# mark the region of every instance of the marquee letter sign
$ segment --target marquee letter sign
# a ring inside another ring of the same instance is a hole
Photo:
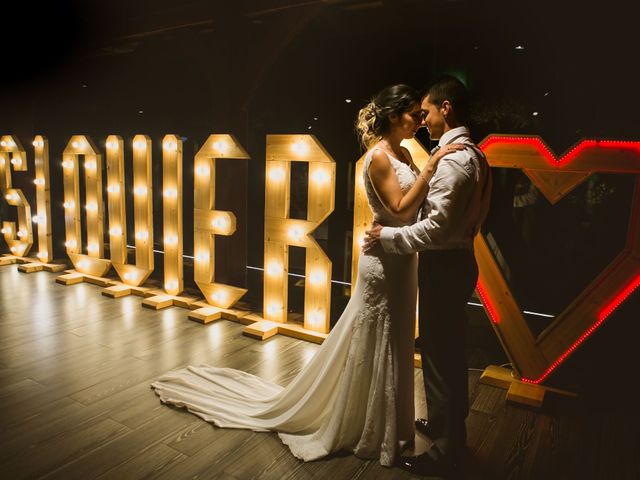
[[[264,295],[264,318],[276,322],[287,322],[288,284],[288,245],[306,247],[304,329],[325,333],[329,331],[329,323],[332,263],[322,249],[312,237],[312,233],[328,216],[334,210],[335,178],[335,162],[313,135],[268,135],[266,153],[265,208]],[[290,170],[292,161],[309,162],[309,171],[307,220],[289,219],[290,197]]]
[[[205,297],[207,303],[216,307],[227,309],[234,304],[246,293],[245,289],[214,282],[215,278],[215,235],[231,236],[236,230],[236,218],[233,212],[215,210],[215,187],[216,159],[232,159],[249,160],[249,156],[236,139],[230,135],[211,135],[195,156],[195,172],[194,181],[195,187],[194,210],[194,273],[195,281]]]
[[[23,257],[27,255],[33,244],[33,240],[30,205],[21,189],[12,188],[11,167],[16,171],[27,171],[27,165],[26,152],[16,137],[5,135],[0,138],[0,190],[8,204],[17,208],[18,224],[17,231],[15,222],[3,221],[1,232],[3,235],[12,255]]]
[[[77,271],[83,274],[101,277],[110,269],[111,262],[103,258],[103,227],[102,166],[102,156],[89,137],[78,135],[73,135],[68,143],[63,153],[63,161],[64,203],[66,239],[65,245],[67,253]],[[78,159],[81,154],[85,158],[84,167],[85,175],[87,254],[82,254],[81,246],[82,242],[80,223],[81,219],[79,183],[79,163]]]
[[[585,140],[558,159],[538,136],[490,135],[480,145],[492,167],[521,169],[553,204],[594,173],[605,172],[637,175],[626,246],[602,273],[537,337],[532,334],[505,278],[481,234],[474,240],[479,269],[477,292],[520,381],[512,382],[511,373],[487,373],[488,382],[525,388],[541,383],[640,285],[640,142]],[[268,135],[266,152],[263,316],[239,313],[249,325],[244,332],[264,338],[277,332],[321,342],[330,328],[331,261],[311,235],[334,209],[335,162],[314,136],[307,135]],[[215,235],[233,235],[237,218],[232,212],[215,210],[215,159],[249,159],[248,154],[231,135],[211,135],[195,157],[194,242],[194,279],[206,298],[206,303],[187,297],[176,297],[183,289],[182,256],[182,144],[178,137],[168,134],[163,141],[163,181],[165,280],[166,295],[153,306],[177,304],[186,308],[201,307],[189,316],[206,323],[239,300],[247,290],[215,282]],[[66,250],[78,273],[102,278],[112,263],[103,257],[102,157],[89,137],[74,135],[63,152],[63,170]],[[136,266],[127,265],[123,149],[122,138],[112,135],[107,138],[108,187],[111,257],[118,273],[127,285],[140,285],[153,269],[153,231],[151,173],[151,140],[140,134],[133,141],[134,206],[136,239]],[[25,151],[14,136],[1,136],[0,141],[0,189],[7,202],[18,209],[18,228],[14,222],[3,222],[2,232],[14,256],[24,258],[33,242],[29,204],[21,190],[12,188],[11,170],[26,171]],[[46,138],[37,135],[33,144],[35,148],[37,214],[33,219],[38,225],[40,260],[50,262],[52,254],[49,189],[48,148]],[[304,327],[287,323],[289,245],[306,248]],[[361,158],[356,165],[352,266],[352,285],[357,282],[357,267],[364,231],[372,220],[363,187]],[[307,220],[290,219],[290,177],[292,161],[308,162],[309,170]],[[79,157],[83,156],[86,187],[87,253],[83,255],[80,222]],[[429,155],[415,139],[403,142],[421,169]]]
[[[107,139],[106,145],[107,169],[107,187],[109,211],[109,231],[111,262],[123,283],[132,286],[139,286],[145,281],[154,269],[153,246],[152,186],[151,165],[151,141],[149,137],[144,135],[136,135],[133,140],[133,185],[135,244],[136,248],[135,255],[136,261],[135,265],[129,265],[127,259],[127,230],[125,200],[124,145],[122,138],[111,134]]]
[[[36,198],[37,212],[33,219],[37,225],[38,237],[38,249],[37,258],[44,263],[50,263],[53,259],[52,235],[51,218],[51,205],[49,155],[49,148],[48,141],[44,136],[37,135],[33,142],[35,157],[35,176],[34,183],[36,186]]]

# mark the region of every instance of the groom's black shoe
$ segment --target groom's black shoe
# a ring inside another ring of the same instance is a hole
[[[415,425],[416,429],[421,433],[426,435],[430,437],[435,433],[437,433],[437,429],[435,425],[431,422],[424,418],[419,418],[415,420]]]
[[[409,472],[415,475],[430,476],[438,476],[448,478],[457,478],[459,473],[457,468],[452,464],[434,460],[427,452],[420,455],[411,457],[400,456],[396,464],[399,468]]]

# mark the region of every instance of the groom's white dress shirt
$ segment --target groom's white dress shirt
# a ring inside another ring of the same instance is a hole
[[[465,149],[448,154],[440,160],[435,173],[429,183],[429,190],[417,222],[412,225],[397,228],[383,227],[380,233],[380,241],[384,250],[391,253],[406,254],[423,250],[473,249],[473,240],[486,216],[489,208],[491,185],[490,170],[483,153],[473,144],[467,127],[458,127],[448,131],[439,139],[438,147],[453,143],[463,143],[469,145]]]

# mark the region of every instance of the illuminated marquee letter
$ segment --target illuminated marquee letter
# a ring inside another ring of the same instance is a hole
[[[323,222],[334,209],[335,187],[335,162],[313,135],[268,135],[266,153],[265,211],[264,290],[264,318],[272,321],[287,322],[288,285],[287,281],[288,263],[288,246],[306,247],[306,268],[304,328],[327,334],[330,324],[329,320],[331,292],[331,261],[310,234]],[[307,220],[289,219],[291,161],[309,162],[309,171]]]
[[[102,185],[102,157],[89,137],[78,135],[73,135],[63,152],[64,212],[65,210],[66,251],[76,270],[81,273],[97,276],[102,276],[110,269],[111,261],[103,259],[103,208]],[[81,246],[82,242],[80,225],[81,219],[79,182],[79,164],[78,159],[80,155],[84,156],[86,211],[87,254],[82,254]]]
[[[53,257],[51,217],[51,209],[50,204],[51,200],[50,185],[49,154],[48,140],[44,136],[37,135],[33,142],[35,157],[35,176],[37,213],[32,220],[37,224],[38,238],[38,252],[37,256],[40,261],[44,263],[48,263],[52,261]]]
[[[229,308],[243,296],[248,290],[214,282],[215,277],[215,235],[231,236],[236,231],[236,217],[232,212],[215,210],[215,159],[239,159],[246,160],[250,158],[247,153],[232,135],[210,135],[206,142],[195,156],[195,169],[194,184],[195,188],[194,207],[194,273],[195,281],[209,304],[221,308]]]
[[[356,162],[355,171],[354,204],[353,240],[352,247],[352,269],[351,274],[352,292],[355,288],[358,274],[358,263],[362,246],[365,236],[365,231],[371,226],[373,218],[372,212],[369,206],[364,186],[363,169],[365,154]],[[428,152],[419,141],[415,139],[403,140],[401,145],[408,149],[417,167],[421,169],[425,166],[429,156]]]
[[[12,254],[19,257],[25,257],[31,248],[33,240],[30,205],[21,189],[12,189],[11,168],[17,171],[27,171],[26,152],[18,140],[10,135],[0,137],[0,189],[8,204],[17,207],[18,225],[17,232],[15,222],[3,221],[1,230]]]
[[[182,219],[183,213],[182,199],[183,189],[182,160],[182,141],[174,135],[166,135],[163,140],[163,226],[164,248],[164,290],[171,295],[178,295],[184,290],[183,261],[183,223]]]
[[[107,176],[107,186],[109,213],[109,233],[111,261],[123,283],[133,286],[139,286],[145,281],[154,269],[153,244],[151,141],[148,136],[136,135],[133,140],[133,172],[134,202],[135,254],[136,262],[135,266],[127,264],[127,231],[126,222],[123,141],[121,137],[114,135],[109,135],[106,144]]]

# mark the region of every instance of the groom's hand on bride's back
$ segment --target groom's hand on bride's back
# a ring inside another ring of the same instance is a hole
[[[383,226],[375,222],[374,221],[371,228],[364,233],[366,234],[362,248],[363,252],[367,254],[372,253],[375,249],[380,248],[380,244],[379,240],[381,231]]]

